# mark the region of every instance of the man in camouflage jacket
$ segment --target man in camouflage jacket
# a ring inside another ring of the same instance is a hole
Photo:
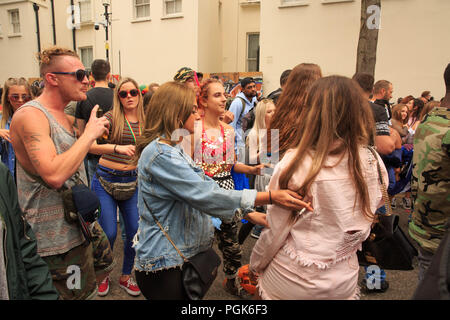
[[[413,174],[411,184],[411,189],[414,202],[414,208],[411,221],[409,225],[409,234],[419,245],[419,280],[422,280],[431,260],[448,228],[450,213],[450,96],[450,63],[444,74],[447,91],[446,96],[439,107],[434,108],[425,118],[416,130],[414,139]]]

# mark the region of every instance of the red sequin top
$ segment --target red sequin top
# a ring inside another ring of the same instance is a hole
[[[234,138],[233,130],[229,129],[225,130],[221,124],[220,129],[220,135],[214,139],[209,139],[203,123],[202,136],[201,142],[202,146],[202,156],[201,163],[197,160],[197,165],[201,166],[205,174],[212,177],[225,172],[230,172],[234,164],[234,146],[233,142]],[[208,130],[211,134],[214,129]]]

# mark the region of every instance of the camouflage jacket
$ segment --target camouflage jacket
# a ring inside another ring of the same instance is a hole
[[[450,108],[434,108],[426,117],[416,130],[414,139],[413,172],[411,183],[411,190],[414,201],[414,208],[412,216],[412,220],[409,225],[409,234],[424,250],[435,253],[441,240],[444,236],[450,215]]]

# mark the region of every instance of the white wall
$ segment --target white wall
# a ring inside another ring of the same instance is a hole
[[[133,13],[132,0],[112,0],[111,10],[112,14],[112,41],[111,45],[112,55],[112,65],[113,73],[132,77],[141,84],[148,84],[152,82],[162,83],[171,80],[179,68],[185,66],[196,68],[198,61],[198,50],[197,46],[198,40],[198,0],[183,0],[183,12],[181,17],[168,19],[163,19],[163,1],[151,0],[150,20],[138,22],[133,22]],[[101,42],[96,40],[97,46]]]
[[[261,64],[264,77],[265,92],[269,92],[279,86],[279,76],[283,71],[303,62],[317,63],[322,69],[324,75],[338,74],[350,77],[354,74],[356,67],[356,58],[360,21],[361,0],[339,3],[323,4],[321,0],[309,0],[309,5],[285,8],[279,8],[280,0],[263,0],[261,4]],[[437,100],[444,96],[443,72],[450,59],[450,43],[449,39],[450,29],[450,1],[436,0],[382,0],[381,19],[381,27],[379,34],[375,80],[386,79],[394,84],[394,99],[411,94],[418,97],[423,90],[430,90]]]
[[[6,1],[0,2],[0,20],[3,32],[0,38],[0,61],[2,61],[0,65],[0,78],[1,86],[10,77],[23,77],[28,78],[39,77],[39,71],[38,60],[36,56],[38,49],[37,33],[35,14],[32,3],[28,1]],[[41,5],[39,11],[40,39],[42,48],[52,43],[52,33],[47,30],[51,27],[50,9],[41,1],[36,2]],[[19,9],[20,25],[21,32],[19,36],[11,36],[8,9]]]
[[[263,0],[261,4],[261,70],[264,76],[264,92],[270,92],[279,87],[279,79],[282,72],[287,69],[291,69],[301,63],[315,63],[320,66],[324,75],[341,74],[351,77],[355,70],[357,45],[359,31],[360,5],[358,1],[323,5],[319,0],[311,0],[309,5],[301,6],[280,8],[280,1],[276,0],[271,1]]]
[[[450,1],[436,0],[391,0],[382,2],[382,16],[377,55],[376,79],[384,78],[392,82],[394,87],[394,97],[404,97],[410,94],[416,97],[426,90],[430,90],[436,100],[440,100],[445,94],[445,87],[443,79],[444,68],[450,63]]]

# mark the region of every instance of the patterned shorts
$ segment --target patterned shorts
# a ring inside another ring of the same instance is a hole
[[[115,265],[111,248],[105,233],[97,221],[92,226],[91,231],[93,240],[90,244],[86,242],[76,247],[65,253],[52,256],[42,257],[49,267],[55,287],[63,300],[85,300],[94,298],[97,293],[97,289],[96,276],[110,272]]]
[[[234,182],[230,172],[224,172],[217,174],[213,177],[211,178],[222,188],[228,190],[234,190],[235,188]]]
[[[215,234],[218,242],[218,247],[223,256],[223,270],[227,278],[231,278],[236,276],[238,270],[241,266],[242,251],[238,241],[238,220],[235,215],[231,223],[222,222],[221,226],[221,230],[215,230]],[[224,172],[212,177],[220,187],[227,190],[234,190],[235,188],[234,181],[229,172]]]

